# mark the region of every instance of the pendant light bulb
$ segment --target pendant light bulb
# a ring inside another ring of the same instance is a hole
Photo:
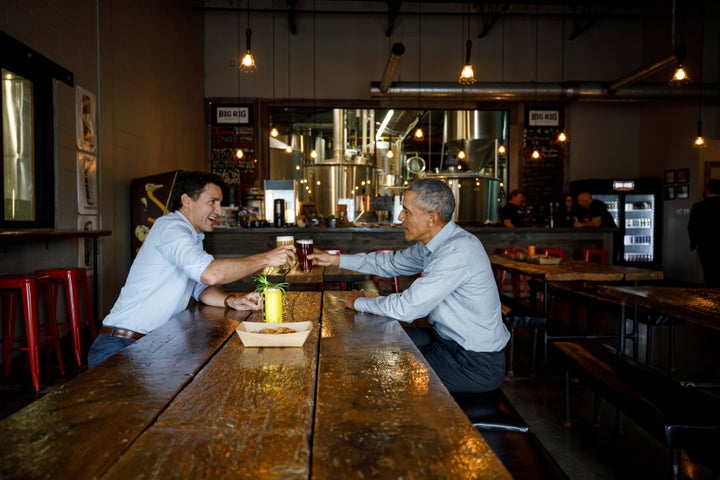
[[[279,136],[279,132],[277,128],[275,127],[273,127],[270,132],[271,137],[276,138]]]
[[[693,148],[698,149],[706,148],[708,146],[707,145],[704,138],[702,134],[702,121],[698,121],[698,134],[693,143]]]
[[[506,148],[505,146],[501,144],[498,148],[498,154],[502,156],[506,154]]]
[[[394,156],[394,152],[392,150],[388,150],[387,154],[386,152],[386,156],[388,159],[392,159]]]
[[[563,143],[567,141],[567,136],[564,131],[561,131],[558,135],[557,137],[557,141],[561,143]]]
[[[238,148],[235,153],[236,158],[238,159],[242,159],[244,157],[244,153],[242,149],[240,148]]]
[[[255,72],[257,68],[251,49],[251,43],[252,31],[249,27],[246,30],[246,51],[241,60],[240,67],[239,67],[242,72],[249,73]]]
[[[466,152],[465,154],[464,150],[460,150],[457,155],[457,158],[460,160],[464,160],[466,157]]]
[[[465,63],[461,71],[459,78],[459,83],[463,85],[468,85],[476,83],[476,81],[470,59],[471,59],[471,49],[472,43],[469,39],[466,44],[466,54]]]
[[[684,66],[680,63],[676,68],[670,81],[669,80],[669,85],[674,86],[679,86],[684,85],[692,81]]]
[[[540,158],[541,156],[540,152],[539,152],[536,147],[532,152],[531,157],[536,160]]]
[[[286,153],[291,154],[293,152],[293,148],[289,145],[285,148]]]
[[[423,141],[424,139],[424,133],[421,127],[418,127],[415,131],[414,136],[414,140],[417,141]]]
[[[316,159],[317,157],[317,152],[314,148],[310,153],[310,156],[312,159]]]

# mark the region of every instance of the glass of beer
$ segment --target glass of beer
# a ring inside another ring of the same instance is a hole
[[[300,267],[303,272],[310,272],[312,269],[312,261],[307,258],[307,254],[312,254],[314,250],[314,245],[312,239],[298,239],[295,244],[298,260]]]
[[[276,248],[284,245],[294,245],[294,236],[276,236]],[[295,263],[289,265],[283,265],[277,268],[280,274],[285,274],[289,272],[294,267]]]

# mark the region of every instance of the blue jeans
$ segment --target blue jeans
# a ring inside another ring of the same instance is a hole
[[[497,352],[475,352],[466,350],[455,342],[441,338],[433,330],[428,328],[406,327],[405,330],[414,343],[419,349],[430,366],[450,392],[487,392],[499,388],[505,379],[505,372],[506,366],[504,350]]]
[[[117,352],[134,343],[136,340],[99,334],[93,343],[88,353],[88,367],[90,368],[100,363],[104,360]]]

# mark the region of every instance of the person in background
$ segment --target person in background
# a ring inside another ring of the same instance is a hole
[[[605,203],[599,200],[595,200],[589,192],[584,192],[578,195],[578,206],[575,219],[572,225],[576,228],[591,227],[616,228],[617,226]]]
[[[409,324],[427,316],[431,329],[413,325],[407,327],[408,334],[450,392],[483,392],[498,389],[505,377],[505,348],[510,335],[501,318],[501,303],[488,256],[482,244],[477,237],[458,226],[452,219],[456,201],[448,185],[438,179],[421,179],[410,184],[404,195],[402,211],[399,216],[406,241],[417,242],[406,249],[388,252],[331,255],[324,252],[317,252],[307,257],[319,266],[334,266],[386,277],[422,274],[402,293],[370,298],[360,289],[346,292],[345,306],[356,311],[388,316]]]
[[[522,227],[526,227],[522,206],[524,199],[524,195],[521,190],[515,189],[510,192],[508,201],[501,209],[500,215],[503,225],[508,228]]]
[[[690,240],[690,250],[697,250],[703,273],[705,288],[720,288],[720,179],[709,179],[703,193],[703,199],[692,206],[688,224],[688,229]]]
[[[265,267],[292,264],[294,257],[294,246],[284,246],[259,254],[238,258],[215,259],[203,249],[204,233],[213,231],[215,219],[222,214],[222,180],[218,175],[202,172],[180,172],[173,197],[172,212],[156,220],[130,268],[127,279],[114,306],[103,321],[103,325],[88,354],[88,366],[92,367],[164,324],[187,308],[191,297],[207,305],[242,310],[255,310],[261,308],[260,295],[253,293],[242,295],[228,294],[218,286],[236,281]]]
[[[557,228],[572,228],[576,214],[576,206],[572,195],[568,193],[562,196],[562,200],[559,204],[558,210],[555,214],[554,226]]]

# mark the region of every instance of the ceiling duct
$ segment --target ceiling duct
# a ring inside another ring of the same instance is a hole
[[[677,101],[696,102],[701,100],[705,102],[720,101],[720,84],[704,84],[692,83],[681,88],[669,86],[665,83],[636,83],[612,93],[608,92],[608,83],[592,82],[536,83],[509,82],[479,83],[472,85],[460,85],[455,82],[431,82],[419,84],[415,82],[397,82],[385,93],[380,93],[377,82],[371,82],[370,94],[373,98],[392,96],[396,98],[416,98],[421,95],[424,99],[446,99],[450,97],[476,101],[523,101],[527,102],[550,101]]]
[[[380,92],[385,93],[389,88],[395,76],[400,63],[401,57],[405,53],[405,48],[403,44],[398,42],[393,44],[391,49],[391,53],[389,57],[382,77],[379,86]]]

